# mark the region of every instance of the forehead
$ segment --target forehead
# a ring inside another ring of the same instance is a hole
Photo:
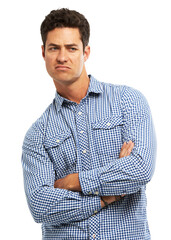
[[[81,43],[81,39],[79,29],[77,28],[67,28],[63,27],[65,28],[56,28],[49,32],[48,31],[46,42],[46,44],[48,44],[52,43],[60,45],[65,44],[69,44],[73,43],[77,44]]]

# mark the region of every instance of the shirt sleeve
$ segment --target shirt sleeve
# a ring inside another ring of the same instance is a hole
[[[150,110],[149,106],[146,100],[143,95],[139,92],[126,86],[121,99],[121,105],[123,117],[122,136],[122,143],[126,141],[132,140],[135,144],[130,156],[122,158],[115,159],[111,156],[103,156],[108,159],[108,164],[102,167],[98,168],[88,171],[84,171],[80,172],[79,177],[82,190],[85,195],[92,194],[97,195],[97,193],[101,196],[128,194],[134,193],[140,190],[140,188],[148,183],[151,179],[154,171],[156,151],[156,142],[155,133]],[[98,161],[98,156],[96,156]]]
[[[87,218],[91,216],[96,212],[101,211],[100,197],[96,196],[86,196],[81,193],[75,192],[70,191],[62,189],[54,188],[55,175],[52,163],[43,145],[43,134],[39,124],[34,124],[29,130],[26,135],[24,141],[23,145],[22,162],[24,177],[24,183],[26,196],[29,208],[35,221],[39,223],[45,223],[50,224],[59,225],[63,223],[69,223],[75,221],[80,221]]]

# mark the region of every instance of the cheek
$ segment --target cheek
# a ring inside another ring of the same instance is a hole
[[[53,65],[54,59],[51,57],[46,57],[45,60],[46,68],[48,69],[52,67]]]
[[[84,57],[82,56],[78,58],[77,61],[77,67],[80,69],[82,69],[84,64]]]

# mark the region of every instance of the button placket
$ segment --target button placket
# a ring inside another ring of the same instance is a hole
[[[82,170],[86,170],[89,169],[90,165],[89,150],[89,144],[87,130],[86,110],[85,106],[85,102],[81,102],[78,106],[78,107],[76,115],[77,134],[78,138],[78,142],[80,158],[80,163]]]
[[[99,239],[99,216],[98,211],[95,210],[93,215],[92,216],[89,220],[89,226],[90,238],[91,240],[98,239]]]
[[[96,237],[96,235],[94,234],[92,236],[94,240]]]
[[[76,115],[76,122],[78,147],[79,149],[78,153],[79,155],[79,162],[82,171],[91,169],[92,168],[90,154],[89,140],[88,135],[88,131],[89,127],[87,125],[88,123],[86,118],[87,114],[86,111],[86,107],[85,102],[81,102],[78,106],[77,112]],[[94,209],[94,213],[93,214],[89,219],[90,235],[90,239],[94,240],[99,238],[99,217],[98,210]],[[88,193],[91,195],[94,193],[90,192]],[[97,191],[96,189],[96,193],[97,195]]]

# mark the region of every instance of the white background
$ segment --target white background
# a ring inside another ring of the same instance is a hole
[[[170,1],[134,0],[107,0],[103,1],[59,0],[23,1],[19,0],[11,1],[6,0],[1,3],[0,10],[0,79],[1,83],[0,92],[1,115],[0,119],[1,153],[0,162],[1,166],[0,171],[1,195],[0,202],[1,230],[0,234],[2,240],[9,239],[36,240],[41,239],[41,226],[34,222],[28,209],[24,192],[21,162],[21,151],[23,139],[27,130],[51,102],[55,94],[55,89],[52,81],[46,72],[41,54],[41,39],[39,31],[40,25],[46,15],[53,9],[64,7],[77,10],[84,14],[91,24],[91,37],[90,41],[91,51],[91,56],[86,64],[88,73],[92,73],[98,80],[120,84],[125,84],[140,90],[146,97],[150,105],[156,130],[158,146],[156,169],[153,179],[147,186],[148,208],[148,217],[152,236],[152,240],[171,239],[170,227],[171,223],[168,217],[171,213],[170,192],[170,171],[171,164],[170,151],[171,117],[170,113],[171,95],[170,91],[171,71],[171,6]]]

